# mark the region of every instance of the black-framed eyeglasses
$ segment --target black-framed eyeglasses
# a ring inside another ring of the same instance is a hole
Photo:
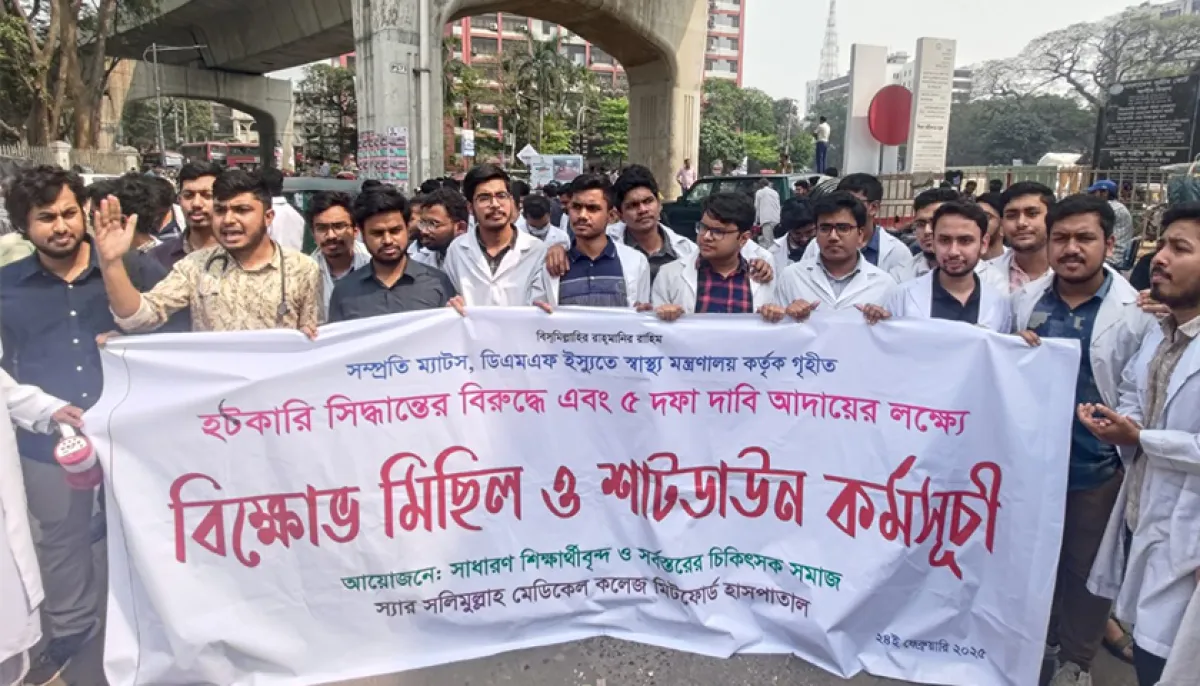
[[[702,222],[697,223],[695,228],[698,239],[706,234],[711,234],[718,239],[724,238],[725,236],[738,234],[741,232],[735,229],[731,230],[710,227]]]
[[[859,228],[858,225],[846,223],[822,223],[817,225],[817,229],[818,233],[826,235],[836,231],[840,235],[847,235]]]

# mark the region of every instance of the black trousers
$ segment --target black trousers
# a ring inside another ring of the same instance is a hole
[[[1155,686],[1161,678],[1166,666],[1166,660],[1155,655],[1149,653],[1134,644],[1134,666],[1139,686]]]

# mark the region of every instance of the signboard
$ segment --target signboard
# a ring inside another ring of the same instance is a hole
[[[409,132],[407,127],[392,127],[383,132],[359,131],[358,154],[358,168],[363,178],[379,180],[386,183],[390,183],[406,188],[409,177]]]
[[[1140,80],[1116,84],[1110,89],[1108,103],[1104,106],[1096,160],[1098,169],[1154,169],[1164,165],[1188,162],[1200,151],[1200,72],[1185,76]]]
[[[475,157],[475,130],[463,129],[461,132],[461,153],[463,157]]]
[[[921,38],[917,44],[914,72],[912,127],[908,137],[906,170],[912,173],[942,173],[945,168],[953,90],[953,85],[956,51],[956,41],[940,38]]]
[[[521,151],[517,153],[516,157],[527,165],[530,165],[534,159],[540,156],[540,153],[528,143]]]
[[[107,478],[110,584],[105,673],[112,686],[199,684],[283,686],[344,681],[602,635],[711,656],[751,653],[795,655],[847,678],[861,671],[922,683],[1021,686],[1037,682],[1062,532],[1078,345],[1048,340],[1032,349],[1018,339],[948,322],[893,322],[871,327],[849,313],[816,315],[810,323],[769,325],[751,317],[691,316],[670,325],[634,312],[560,309],[551,318],[530,308],[475,308],[465,318],[445,309],[324,326],[315,342],[291,331],[227,333],[194,339],[171,335],[119,338],[104,349],[105,395],[85,417]]]
[[[541,188],[553,181],[562,184],[568,183],[581,174],[583,169],[583,157],[578,155],[549,155],[535,157],[525,163],[530,167],[530,184],[535,188]]]

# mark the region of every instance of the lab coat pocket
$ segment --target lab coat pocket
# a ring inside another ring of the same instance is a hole
[[[1193,574],[1200,567],[1200,533],[1195,524],[1200,521],[1200,478],[1185,474],[1182,488],[1179,493],[1177,503],[1171,514],[1168,543],[1172,570],[1179,575]]]

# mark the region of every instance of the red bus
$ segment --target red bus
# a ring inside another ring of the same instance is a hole
[[[228,166],[249,170],[254,170],[260,165],[259,148],[258,144],[252,143],[229,142],[227,162]]]
[[[209,163],[216,163],[223,166],[227,164],[228,146],[222,142],[199,142],[197,143],[188,143],[181,146],[180,150],[186,162]]]

